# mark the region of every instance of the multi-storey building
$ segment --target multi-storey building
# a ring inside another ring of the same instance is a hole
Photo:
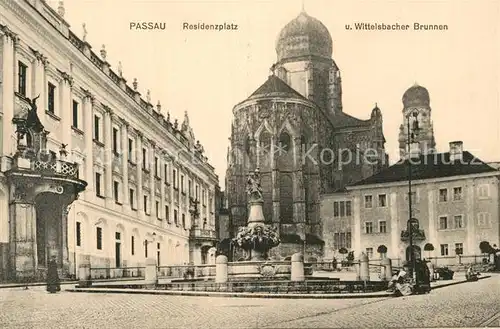
[[[402,97],[403,107],[403,123],[400,128],[399,139],[401,161],[378,173],[356,183],[348,185],[344,190],[322,195],[321,216],[324,220],[323,228],[325,239],[325,258],[338,257],[340,247],[357,252],[367,252],[369,256],[377,256],[377,250],[380,245],[386,246],[390,257],[404,259],[409,257],[409,239],[407,227],[409,217],[409,160],[411,165],[412,193],[413,197],[411,217],[417,219],[420,226],[412,233],[416,252],[420,257],[425,243],[431,243],[435,249],[426,256],[453,256],[457,252],[465,254],[479,254],[479,242],[485,241],[498,245],[499,235],[499,178],[498,163],[485,163],[463,150],[463,142],[451,142],[449,152],[436,154],[434,133],[431,119],[430,98],[427,89],[416,84],[407,90]]]
[[[389,257],[409,260],[410,253],[408,225],[413,225],[412,232],[414,249],[417,257],[440,256],[453,256],[457,254],[472,255],[480,254],[479,242],[486,241],[493,245],[499,245],[499,218],[500,214],[499,185],[500,172],[462,149],[462,142],[450,142],[450,152],[422,155],[412,157],[412,212],[410,217],[408,174],[408,160],[396,164],[378,174],[347,187],[352,205],[352,248],[357,252],[365,251],[370,255],[376,254],[379,244],[387,247]],[[434,250],[428,255],[423,253],[426,243],[433,244]],[[409,223],[410,218],[416,220],[414,224]]]
[[[213,246],[217,238],[215,228],[215,200],[218,187],[218,178],[203,153],[203,147],[195,138],[186,112],[182,125],[158,105],[153,106],[149,91],[142,98],[136,78],[129,86],[120,68],[112,69],[107,61],[104,46],[97,55],[86,41],[86,34],[81,39],[73,33],[64,19],[64,8],[52,9],[45,1],[23,0],[6,0],[0,4],[1,125],[2,129],[0,191],[0,279],[18,279],[44,275],[48,259],[54,255],[64,275],[76,274],[79,263],[90,262],[91,266],[109,268],[139,266],[148,258],[155,258],[159,265],[205,262],[208,249]]]

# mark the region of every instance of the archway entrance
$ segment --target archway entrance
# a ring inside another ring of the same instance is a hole
[[[201,263],[204,264],[208,264],[209,262],[209,251],[212,247],[213,246],[209,246],[205,245],[201,247]]]
[[[36,197],[36,236],[37,258],[37,266],[43,268],[47,267],[48,262],[52,256],[56,256],[56,261],[59,267],[62,267],[63,261],[63,219],[62,206],[60,202],[61,196],[53,193],[42,193]]]
[[[421,249],[419,246],[413,245],[413,249],[414,259],[417,260],[421,260]],[[409,245],[406,249],[406,261],[411,261],[411,249]]]

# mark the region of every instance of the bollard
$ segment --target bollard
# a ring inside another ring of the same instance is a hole
[[[434,280],[434,264],[432,262],[428,262],[428,264],[426,265],[428,265],[430,280],[432,283]]]
[[[391,281],[392,279],[392,262],[390,258],[383,258],[380,263],[381,267],[381,273],[380,277],[382,281]]]
[[[361,280],[360,269],[360,264],[359,260],[355,262],[354,265],[356,273],[356,281],[360,281]]]
[[[216,275],[215,282],[218,283],[226,283],[228,280],[228,260],[226,256],[224,255],[218,255],[216,259]]]
[[[146,259],[145,268],[145,277],[144,284],[147,285],[156,285],[158,282],[157,266],[156,261],[154,258],[148,258]]]
[[[369,264],[369,259],[367,255],[363,252],[360,254],[359,261],[359,277],[360,281],[370,281]]]
[[[92,284],[91,278],[90,263],[91,262],[87,261],[79,264],[78,277],[79,282],[78,285],[80,287],[90,287]]]
[[[292,255],[291,260],[291,281],[297,282],[301,282],[305,280],[304,269],[304,258],[302,254],[300,253],[296,253]]]

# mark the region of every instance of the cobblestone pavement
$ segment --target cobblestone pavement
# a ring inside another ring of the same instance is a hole
[[[339,299],[265,299],[145,295],[123,294],[74,293],[63,291],[57,294],[47,294],[43,287],[0,289],[0,328],[182,328],[325,328],[336,327],[351,328],[382,327],[466,327],[484,325],[485,321],[495,322],[494,315],[500,311],[500,307],[497,301],[500,294],[500,275],[479,282],[456,285],[435,290],[431,294],[401,298]],[[490,323],[490,326],[498,326],[498,323]]]

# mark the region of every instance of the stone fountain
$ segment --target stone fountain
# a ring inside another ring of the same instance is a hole
[[[263,203],[262,188],[260,182],[260,172],[258,167],[249,177],[247,181],[247,189],[249,208],[250,208],[247,226],[241,227],[233,241],[238,246],[246,252],[246,260],[253,261],[264,261],[268,259],[268,251],[272,248],[278,246],[280,242],[279,235],[276,228],[270,225],[265,224],[263,212]]]

